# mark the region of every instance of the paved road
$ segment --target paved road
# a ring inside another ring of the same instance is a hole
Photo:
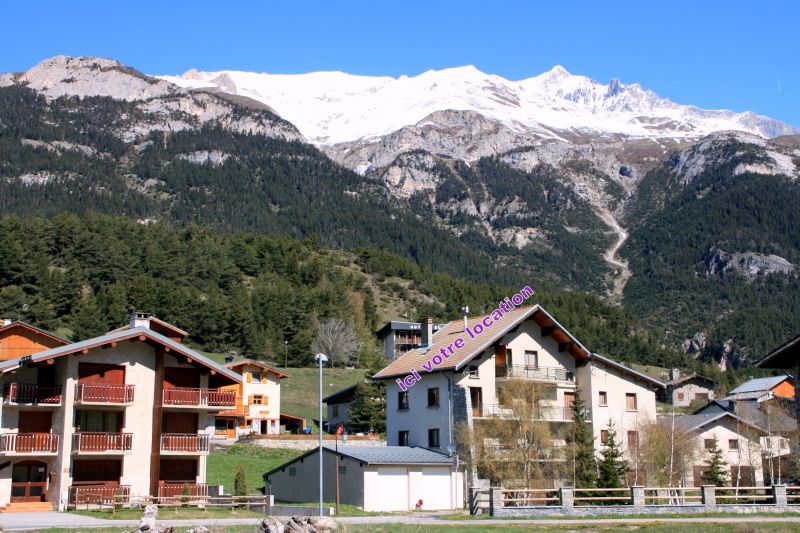
[[[605,524],[637,525],[659,523],[672,523],[677,524],[690,523],[728,524],[751,523],[800,523],[800,512],[795,516],[749,516],[745,515],[734,517],[662,518],[656,517],[644,518],[570,519],[497,520],[493,519],[475,520],[442,520],[435,514],[391,515],[381,516],[341,517],[336,520],[343,523],[357,524],[408,523],[422,525],[481,525],[486,526],[506,524],[552,526],[587,526]],[[87,529],[91,528],[128,527],[132,529],[140,524],[138,520],[109,520],[74,514],[50,512],[42,513],[8,513],[0,514],[0,525],[7,531],[27,531],[54,527]],[[236,519],[163,520],[158,522],[173,526],[186,526],[199,525],[212,526],[255,525],[261,522],[258,518]]]

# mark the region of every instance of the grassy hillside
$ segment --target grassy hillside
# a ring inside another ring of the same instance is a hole
[[[281,392],[281,412],[306,418],[309,427],[316,433],[318,428],[310,421],[318,418],[318,368],[290,368],[285,371],[290,377],[282,381]],[[363,377],[365,369],[333,369],[325,368],[323,374],[323,397],[348,386],[355,384]],[[324,412],[323,416],[327,416]]]
[[[223,485],[226,493],[233,493],[235,475],[240,465],[244,466],[246,474],[248,493],[259,493],[264,485],[262,475],[268,471],[302,454],[302,450],[274,448],[267,448],[251,445],[237,444],[228,448],[215,450],[209,453],[207,471],[207,484],[212,485]]]

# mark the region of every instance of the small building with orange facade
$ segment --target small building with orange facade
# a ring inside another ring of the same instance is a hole
[[[7,320],[0,320],[0,361],[4,361],[18,358],[69,344],[70,342],[45,330],[20,321]]]
[[[226,368],[242,376],[242,382],[229,387],[236,392],[236,405],[234,409],[223,411],[217,414],[215,422],[215,433],[217,437],[235,439],[244,434],[280,434],[281,417],[280,408],[280,381],[290,376],[259,362],[247,359],[226,364]]]

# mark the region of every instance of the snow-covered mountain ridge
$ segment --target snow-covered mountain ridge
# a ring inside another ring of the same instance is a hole
[[[570,74],[560,65],[538,76],[514,82],[467,66],[436,71],[431,70],[417,76],[385,77],[356,76],[340,72],[321,72],[287,75],[235,71],[201,72],[191,70],[180,76],[162,76],[158,78],[185,88],[216,87],[223,91],[248,97],[267,104],[281,116],[294,124],[309,141],[319,145],[330,145],[347,142],[373,140],[419,122],[435,112],[450,110],[475,112],[516,132],[541,138],[564,140],[578,134],[620,135],[649,138],[692,138],[723,130],[738,130],[766,137],[800,133],[799,129],[776,120],[749,112],[738,113],[725,110],[704,110],[693,106],[676,104],[636,84],[624,84],[615,79],[604,84],[583,76]]]

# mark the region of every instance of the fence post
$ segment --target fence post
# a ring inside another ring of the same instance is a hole
[[[786,510],[788,505],[787,490],[786,485],[773,485],[772,489],[773,493],[773,503],[777,509]]]
[[[574,507],[574,488],[570,487],[561,487],[559,490],[560,505],[564,511],[571,512]]]
[[[645,491],[643,486],[631,486],[631,498],[632,504],[635,509],[644,509],[645,505]]]
[[[469,511],[470,515],[474,516],[477,511],[477,488],[470,486],[468,490],[468,497]]]
[[[715,491],[716,487],[712,485],[701,485],[702,496],[702,500],[703,504],[707,510],[716,510],[716,495]]]
[[[490,487],[490,516],[498,516],[498,512],[502,509],[503,505],[502,498],[502,492],[500,487]]]

